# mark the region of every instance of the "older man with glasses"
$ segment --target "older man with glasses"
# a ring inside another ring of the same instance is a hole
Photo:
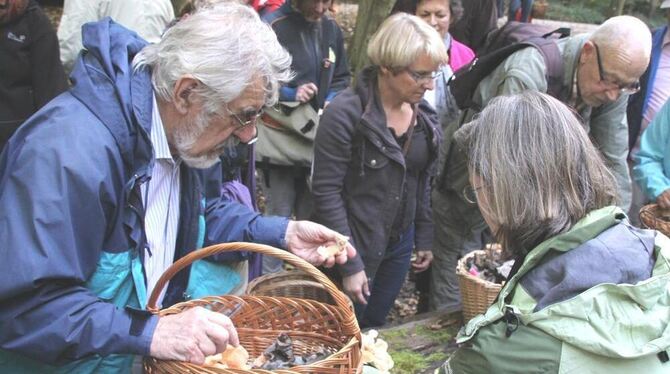
[[[74,86],[30,118],[12,137],[0,157],[0,250],[3,260],[0,269],[0,371],[8,373],[128,373],[135,355],[202,364],[206,356],[225,350],[227,344],[239,344],[236,331],[227,315],[198,307],[170,316],[158,317],[146,311],[147,298],[157,286],[159,278],[170,265],[200,247],[222,242],[247,241],[284,247],[315,265],[331,266],[355,255],[349,244],[345,255],[325,256],[316,251],[320,245],[335,245],[343,236],[310,221],[292,221],[282,217],[264,217],[221,196],[221,167],[217,165],[221,153],[232,145],[253,141],[260,109],[275,102],[280,84],[290,78],[290,58],[272,31],[250,7],[228,3],[197,12],[166,31],[160,43],[149,45],[133,32],[108,19],[83,26],[83,40],[86,47],[73,72]],[[189,299],[244,291],[245,265],[216,257],[194,263],[171,280],[157,302],[164,307]]]
[[[560,39],[557,43],[563,69],[560,100],[567,104],[578,114],[617,180],[619,206],[625,209],[630,205],[631,193],[631,182],[626,160],[628,149],[628,132],[625,114],[628,95],[639,91],[639,79],[649,63],[651,48],[651,35],[646,25],[638,19],[628,16],[619,16],[607,20],[592,33]],[[491,234],[475,203],[468,198],[472,191],[468,189],[467,170],[462,152],[447,141],[445,150],[446,160],[438,178],[437,187],[433,191],[433,208],[436,233],[431,288],[431,308],[440,308],[459,305],[460,295],[454,269],[459,258],[470,251],[482,248],[485,243],[491,240]],[[527,90],[548,91],[547,68],[545,59],[537,48],[528,47],[516,52],[507,58],[485,78],[480,83],[473,96],[474,108],[466,111],[460,121],[451,125],[444,133],[448,139],[460,125],[469,121],[496,96],[515,94]]]

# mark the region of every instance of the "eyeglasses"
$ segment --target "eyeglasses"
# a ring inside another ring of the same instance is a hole
[[[428,72],[417,72],[408,68],[404,69],[417,84],[426,83],[431,82],[439,77],[443,74],[441,70],[434,71]]]
[[[226,106],[225,108],[229,115],[233,117],[238,123],[238,128],[243,128],[250,125],[255,125],[258,119],[263,113],[265,109],[261,109],[258,111],[245,111],[239,114],[233,112]]]
[[[621,94],[634,94],[640,90],[640,83],[641,82],[637,81],[631,84],[623,85],[609,81],[604,78],[606,75],[602,65],[602,61],[597,44],[594,41],[593,43],[596,53],[597,62],[599,71],[599,78],[601,82],[608,84],[617,86]]]
[[[473,187],[469,184],[464,187],[464,188],[462,192],[464,198],[468,203],[475,204],[477,203],[477,191],[478,191],[484,187],[484,186]]]

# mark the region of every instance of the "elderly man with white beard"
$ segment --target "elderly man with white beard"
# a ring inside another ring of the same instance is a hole
[[[223,351],[228,343],[238,345],[238,336],[229,318],[199,307],[161,318],[146,312],[147,299],[164,270],[176,260],[201,247],[222,242],[247,241],[283,247],[314,264],[329,266],[344,262],[356,252],[350,245],[343,254],[326,257],[317,251],[318,246],[335,244],[340,235],[316,223],[263,216],[220,197],[220,166],[216,164],[224,148],[256,138],[255,122],[263,108],[276,102],[278,86],[290,78],[290,58],[268,26],[262,23],[252,8],[233,4],[224,4],[197,13],[170,28],[158,44],[151,45],[109,19],[83,26],[84,52],[75,65],[72,89],[54,99],[25,123],[10,140],[0,158],[0,255],[0,372],[128,372],[135,354],[202,364],[205,356]],[[191,298],[234,292],[245,276],[235,265],[215,259],[198,262],[172,279],[161,297],[163,307]],[[197,281],[209,277],[216,282]]]

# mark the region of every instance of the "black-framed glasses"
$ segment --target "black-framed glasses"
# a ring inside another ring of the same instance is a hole
[[[469,184],[464,187],[464,188],[462,192],[464,198],[468,203],[475,204],[477,203],[477,191],[478,191],[484,187],[482,186],[474,187]]]
[[[415,82],[419,84],[423,83],[427,83],[431,82],[439,77],[443,74],[441,70],[434,71],[428,72],[417,72],[408,68],[403,70],[405,70]]]
[[[606,74],[602,65],[602,61],[598,46],[595,42],[592,42],[594,46],[596,53],[596,58],[598,66],[599,72],[599,77],[600,81],[609,84],[617,86],[621,94],[634,94],[640,90],[640,82],[636,81],[631,84],[623,85],[609,81],[609,80],[605,79]]]
[[[233,117],[238,123],[238,128],[242,128],[246,127],[250,125],[255,125],[257,121],[264,112],[264,107],[258,111],[245,111],[239,114],[233,113],[227,106],[225,108],[229,115]]]

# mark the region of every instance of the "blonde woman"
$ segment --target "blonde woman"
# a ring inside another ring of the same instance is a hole
[[[463,345],[444,366],[446,373],[554,373],[577,372],[604,373],[666,373],[670,371],[667,353],[670,343],[670,249],[668,237],[651,230],[641,230],[630,225],[623,211],[616,206],[616,181],[577,118],[566,106],[548,95],[530,91],[512,96],[502,96],[493,100],[476,120],[466,125],[455,134],[456,143],[467,153],[470,187],[467,199],[475,199],[484,218],[495,237],[516,259],[509,278],[495,302],[484,315],[475,316],[460,332],[456,341]]]
[[[433,230],[430,203],[430,183],[441,140],[441,132],[433,112],[423,99],[425,91],[434,87],[434,78],[448,58],[444,44],[439,34],[425,22],[415,16],[399,13],[386,20],[369,42],[368,52],[372,65],[362,71],[355,85],[339,94],[325,110],[316,136],[312,186],[313,190],[316,220],[350,237],[360,253],[347,265],[338,268],[345,291],[353,300],[361,327],[383,325],[409,269],[412,250],[416,250],[415,270],[426,270],[432,259],[432,242]]]

